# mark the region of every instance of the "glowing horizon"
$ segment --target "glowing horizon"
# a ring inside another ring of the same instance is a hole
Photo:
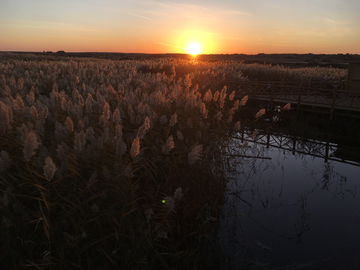
[[[180,3],[174,0],[137,0],[131,1],[93,0],[90,6],[86,0],[65,0],[61,2],[45,0],[3,0],[0,15],[2,19],[0,23],[0,51],[28,51],[39,52],[43,51],[88,52],[153,53],[188,53],[187,49],[193,41],[201,47],[201,54],[225,54],[242,53],[247,54],[270,53],[319,53],[330,54],[343,53],[360,54],[360,18],[357,13],[360,8],[360,1],[345,0],[341,2],[334,0],[314,0],[294,1],[274,0],[270,2],[265,0],[243,1],[226,0],[222,1],[185,0]]]
[[[198,43],[192,42],[187,49],[188,53],[193,56],[195,56],[201,53],[201,48]]]

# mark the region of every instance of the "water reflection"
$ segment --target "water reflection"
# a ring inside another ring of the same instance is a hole
[[[234,139],[231,155],[239,155],[236,165],[236,172],[231,174],[232,179],[228,185],[229,191],[226,196],[223,215],[221,222],[220,238],[226,254],[233,258],[233,269],[270,269],[282,267],[289,269],[357,269],[360,265],[360,198],[357,194],[357,186],[360,179],[360,164],[348,157],[337,158],[336,152],[340,147],[334,143],[303,139],[281,135],[246,132]],[[247,158],[242,156],[256,156],[259,158]]]

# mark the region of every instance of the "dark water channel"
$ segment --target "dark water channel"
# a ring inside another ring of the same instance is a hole
[[[236,162],[236,169],[232,172],[221,221],[220,239],[225,253],[232,259],[232,269],[360,269],[360,168],[359,157],[360,149],[342,146],[334,143],[313,140],[282,134],[267,134],[260,131],[257,135],[252,132],[237,133],[233,141],[233,155],[240,155]],[[243,155],[250,156],[244,159]]]

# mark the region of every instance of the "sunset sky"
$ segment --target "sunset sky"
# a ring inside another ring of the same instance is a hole
[[[198,44],[204,54],[222,54],[243,53],[247,54],[268,53],[343,53],[360,54],[360,0],[180,0],[64,0],[60,1],[44,0],[0,0],[0,51],[54,51],[63,50],[67,52],[114,52],[137,53],[187,53],[186,49],[193,42]]]

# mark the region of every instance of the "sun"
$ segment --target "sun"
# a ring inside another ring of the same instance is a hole
[[[199,45],[200,44],[195,43],[191,43],[187,49],[187,50],[189,53],[190,54],[194,56],[198,55],[200,53],[201,49]]]

